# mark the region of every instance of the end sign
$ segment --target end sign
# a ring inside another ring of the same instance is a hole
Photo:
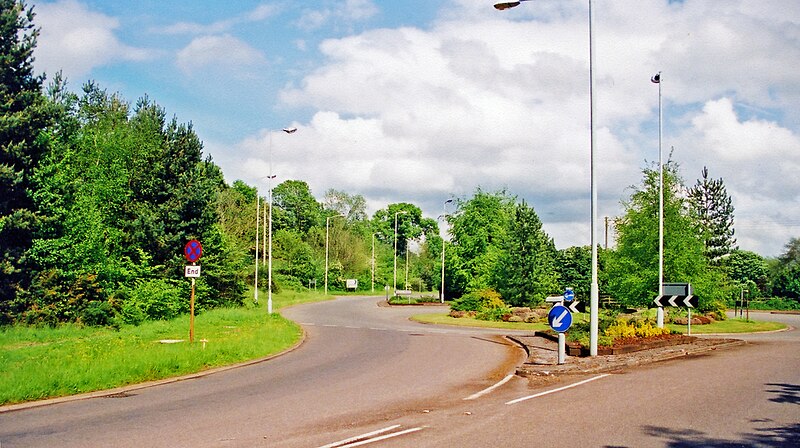
[[[188,265],[186,266],[185,267],[185,277],[190,278],[200,278],[201,268],[199,265]]]

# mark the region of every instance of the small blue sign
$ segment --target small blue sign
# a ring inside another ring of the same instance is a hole
[[[572,323],[572,316],[568,309],[562,305],[556,304],[550,311],[548,315],[548,320],[549,324],[553,330],[560,333],[568,330]]]
[[[570,301],[574,300],[575,296],[574,292],[572,288],[566,288],[566,289],[563,295],[565,301],[571,302]]]

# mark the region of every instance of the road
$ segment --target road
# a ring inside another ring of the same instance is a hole
[[[519,350],[487,331],[426,326],[407,321],[406,317],[420,309],[376,307],[376,299],[349,298],[325,303],[295,307],[284,314],[305,326],[309,338],[299,350],[268,362],[193,380],[140,390],[127,397],[95,399],[0,414],[0,444],[3,448],[21,446],[319,447],[346,446],[342,441],[373,432],[370,446],[391,447],[581,446],[630,447],[664,446],[669,447],[800,446],[800,331],[742,336],[747,345],[607,375],[573,376],[552,384],[533,387],[517,376],[483,394],[479,393],[506,378],[520,358]],[[800,327],[800,316],[754,315],[753,319],[778,319]]]

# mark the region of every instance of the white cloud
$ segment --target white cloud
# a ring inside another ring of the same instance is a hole
[[[36,17],[35,22],[41,29],[36,55],[36,68],[51,74],[61,69],[69,79],[82,79],[94,68],[119,61],[141,61],[153,56],[151,51],[132,47],[120,42],[114,33],[120,25],[118,19],[92,11],[85,5],[75,0],[61,0],[54,3],[40,3],[35,6]]]
[[[297,23],[300,28],[307,30],[316,30],[329,23],[334,22],[348,24],[359,22],[369,19],[376,15],[380,11],[371,0],[333,0],[325,2],[315,2],[314,8],[308,8],[303,11]]]
[[[231,31],[238,25],[245,23],[260,22],[268,19],[277,14],[279,8],[272,4],[263,4],[243,14],[237,16],[216,21],[209,24],[204,24],[193,22],[178,22],[165,27],[150,30],[154,32],[173,35],[188,34],[219,34]]]
[[[265,59],[259,51],[246,43],[230,35],[222,35],[218,36],[204,36],[193,39],[187,46],[177,53],[176,65],[186,74],[191,74],[208,68],[229,70],[233,68],[252,66],[262,63]]]

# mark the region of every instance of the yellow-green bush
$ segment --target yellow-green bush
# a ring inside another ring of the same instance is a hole
[[[665,328],[658,328],[654,326],[652,322],[646,320],[637,322],[626,321],[625,319],[618,319],[605,330],[605,335],[614,339],[618,339],[636,337],[651,337],[670,333],[669,329]]]

